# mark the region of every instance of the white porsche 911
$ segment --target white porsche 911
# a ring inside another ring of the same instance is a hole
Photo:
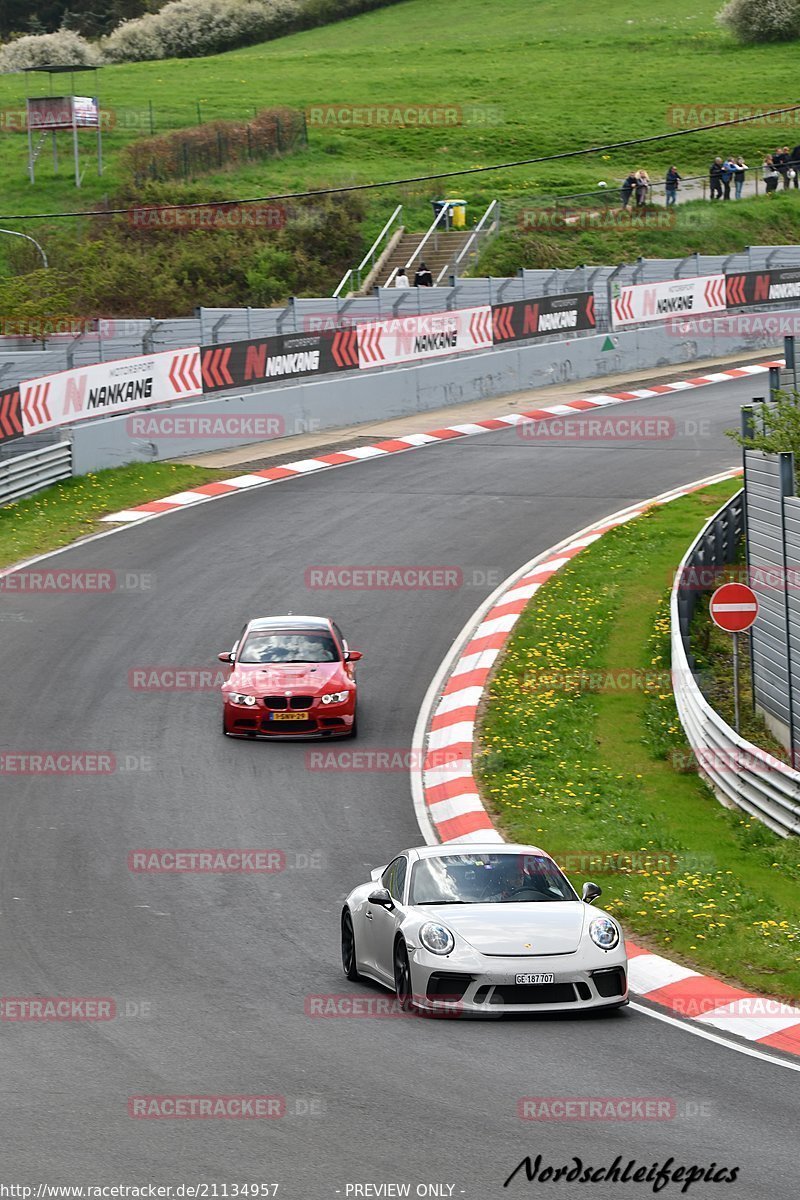
[[[348,980],[367,977],[395,991],[403,1010],[495,1016],[507,1013],[574,1011],[613,1008],[627,1003],[627,959],[622,931],[613,917],[591,906],[601,890],[595,883],[585,883],[580,898],[552,858],[534,846],[498,844],[453,843],[405,850],[386,866],[372,871],[370,881],[354,889],[347,898],[341,916],[342,964]]]

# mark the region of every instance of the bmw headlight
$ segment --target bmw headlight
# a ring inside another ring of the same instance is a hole
[[[592,920],[589,926],[589,935],[596,945],[605,950],[611,950],[619,944],[620,934],[618,926],[608,916],[601,916]]]
[[[247,695],[235,692],[232,692],[227,695],[230,701],[235,704],[250,706],[254,706],[256,703],[256,697],[251,695]]]
[[[321,702],[326,705],[334,703],[341,703],[346,701],[349,693],[346,691],[334,692],[321,695]]]
[[[452,933],[442,925],[432,922],[427,922],[421,928],[419,934],[423,946],[432,953],[442,955],[450,953],[454,947],[454,939]]]

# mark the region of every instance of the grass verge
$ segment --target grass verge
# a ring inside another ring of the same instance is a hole
[[[108,527],[98,523],[102,516],[230,475],[230,470],[203,468],[180,464],[148,463],[107,469],[59,483],[32,496],[0,509],[0,568],[56,548]]]
[[[670,579],[696,531],[740,483],[727,481],[671,503],[609,533],[577,557],[537,592],[518,624],[490,686],[475,764],[484,796],[503,834],[512,839],[542,845],[563,862],[576,881],[600,875],[605,906],[620,917],[631,934],[694,966],[750,988],[796,1002],[800,993],[800,841],[781,839],[745,815],[724,809],[693,770],[680,769],[689,754],[665,674],[670,669],[668,595]]]

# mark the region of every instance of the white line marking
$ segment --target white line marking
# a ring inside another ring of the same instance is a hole
[[[725,1048],[793,1071],[800,1072],[800,1061],[796,1063],[778,1058],[770,1054],[749,1046],[743,1046],[727,1038],[710,1032],[693,1024],[675,1018],[663,1013],[631,1001],[630,1007],[634,1010],[652,1018],[674,1026],[688,1033],[705,1039]]]

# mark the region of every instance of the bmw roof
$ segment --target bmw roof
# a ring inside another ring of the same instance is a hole
[[[328,630],[330,626],[329,619],[321,617],[289,614],[284,616],[264,617],[253,618],[249,623],[249,629],[254,630],[277,629],[283,630],[292,628],[303,629],[319,628]]]

